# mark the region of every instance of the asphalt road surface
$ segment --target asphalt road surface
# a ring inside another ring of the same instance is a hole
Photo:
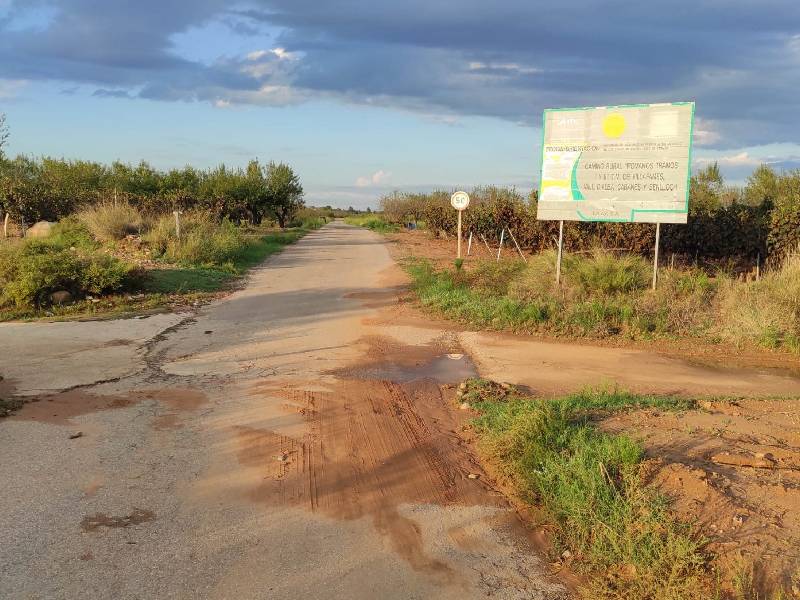
[[[9,324],[0,327],[0,368],[7,390],[39,399],[0,423],[0,595],[4,598],[502,598],[560,598],[566,595],[532,545],[530,535],[501,496],[491,489],[460,433],[465,417],[448,404],[447,386],[475,372],[454,331],[394,311],[400,275],[379,235],[334,223],[304,238],[254,271],[247,286],[226,299],[192,313],[89,323]]]

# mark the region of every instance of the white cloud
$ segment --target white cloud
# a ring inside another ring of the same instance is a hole
[[[698,117],[695,118],[693,141],[699,146],[711,145],[717,142],[721,139],[721,135],[717,132],[715,123]]]
[[[283,47],[278,47],[268,50],[263,49],[250,52],[246,56],[247,59],[251,61],[257,61],[262,59],[271,55],[276,57],[280,60],[293,60],[297,58],[296,53],[286,51]]]
[[[521,65],[517,63],[488,63],[473,61],[468,64],[468,69],[471,71],[485,71],[487,70],[521,74],[528,74],[541,73],[542,69],[531,67]]]
[[[696,163],[703,164],[716,162],[723,165],[734,166],[753,166],[758,165],[764,162],[763,160],[750,156],[746,150],[739,153],[731,155],[726,155],[715,157],[702,157],[697,159]]]
[[[28,84],[28,81],[22,80],[0,79],[0,99],[4,99],[6,100],[14,98],[18,95],[20,90]]]
[[[357,178],[354,185],[361,188],[379,185],[386,182],[391,176],[391,173],[383,170],[378,170],[370,176],[362,176]]]

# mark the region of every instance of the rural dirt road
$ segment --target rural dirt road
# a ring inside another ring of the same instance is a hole
[[[194,314],[95,323],[11,324],[0,326],[5,392],[33,395],[61,388],[73,388],[38,400],[0,423],[0,568],[3,598],[481,598],[560,598],[564,589],[545,574],[547,568],[530,546],[525,530],[504,500],[479,480],[467,476],[482,473],[456,433],[462,424],[443,400],[440,383],[455,383],[472,373],[467,358],[447,358],[459,345],[453,334],[426,323],[387,322],[381,308],[395,303],[399,273],[378,235],[336,223],[310,235],[254,271],[246,288]]]
[[[448,404],[449,386],[477,373],[551,393],[611,380],[638,389],[716,393],[800,393],[800,381],[790,373],[713,369],[649,353],[514,340],[496,335],[459,332],[455,327],[421,318],[398,298],[405,280],[378,234],[334,223],[310,235],[254,271],[245,289],[193,313],[104,322],[0,325],[0,392],[39,398],[0,423],[0,571],[3,598],[560,598],[568,596],[532,545],[532,539],[505,500],[492,489],[459,433],[467,417]]]

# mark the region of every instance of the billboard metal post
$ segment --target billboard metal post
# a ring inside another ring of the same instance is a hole
[[[560,285],[561,272],[561,268],[563,245],[563,228],[564,222],[562,219],[559,224],[559,228],[558,249],[557,253],[556,276],[556,283]]]
[[[656,223],[656,231],[655,240],[654,257],[653,274],[652,285],[652,289],[655,290],[657,285],[658,270],[659,252],[660,230],[660,223]]]

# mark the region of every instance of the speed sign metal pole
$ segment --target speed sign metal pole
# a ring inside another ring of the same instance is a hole
[[[457,224],[457,233],[458,237],[457,246],[457,258],[461,260],[462,230],[462,212],[468,207],[470,200],[469,196],[466,192],[458,191],[451,196],[451,206],[458,211]]]
[[[462,233],[462,210],[458,210],[457,227],[458,238],[457,249],[457,258],[460,259],[461,257]]]

